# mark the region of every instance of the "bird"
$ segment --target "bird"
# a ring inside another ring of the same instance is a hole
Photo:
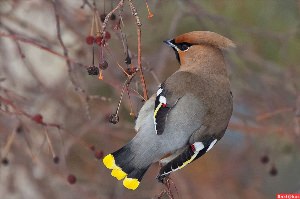
[[[159,85],[157,90],[144,104],[140,110],[136,120],[135,129],[137,133],[131,141],[117,151],[107,155],[103,158],[103,162],[106,167],[111,170],[111,175],[119,180],[123,180],[123,184],[127,189],[134,190],[138,188],[144,175],[150,166],[156,162],[160,162],[161,168],[156,178],[159,182],[163,182],[171,173],[180,169],[199,158],[213,148],[213,147],[224,135],[233,111],[233,98],[230,86],[230,83],[224,59],[223,50],[229,48],[235,47],[235,44],[229,39],[216,33],[208,31],[192,31],[178,36],[173,39],[163,41],[175,51],[175,56],[179,63],[179,69],[175,72]]]

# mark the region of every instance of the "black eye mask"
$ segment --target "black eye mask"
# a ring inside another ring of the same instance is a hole
[[[182,51],[184,51],[188,49],[188,48],[192,46],[192,44],[185,42],[179,43],[175,43],[175,42],[174,38],[171,42],[175,45],[176,45],[176,47]],[[180,60],[179,54],[175,47],[173,47],[173,51],[174,50],[176,55],[176,59],[177,59],[179,63],[181,63]]]
[[[181,51],[185,51],[186,50],[191,46],[192,46],[192,44],[185,42],[181,43],[175,44]]]

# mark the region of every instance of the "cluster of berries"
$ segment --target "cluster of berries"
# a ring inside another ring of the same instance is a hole
[[[103,55],[103,49],[102,49],[111,38],[111,36],[110,32],[106,31],[105,31],[103,36],[101,29],[100,31],[100,28],[101,22],[104,22],[106,15],[104,14],[99,15],[98,11],[95,10],[92,21],[92,24],[91,29],[89,34],[86,38],[86,42],[88,45],[92,45],[93,51],[93,56],[92,65],[87,68],[87,71],[89,75],[99,75],[99,79],[102,79],[102,70],[104,70],[108,68],[108,64],[106,60],[104,60]],[[94,51],[95,45],[99,47],[100,54],[100,58],[98,66],[95,66],[94,55]],[[110,18],[110,19],[115,21],[116,17],[113,13]]]
[[[272,163],[270,170],[269,169],[269,174],[272,176],[276,176],[278,173],[278,171],[275,165],[273,164]],[[268,155],[263,155],[260,159],[261,163],[263,164],[267,164],[271,161],[270,160]]]

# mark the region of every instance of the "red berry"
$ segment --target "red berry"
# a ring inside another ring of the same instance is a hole
[[[43,116],[41,114],[37,114],[33,116],[32,119],[33,120],[36,122],[41,124],[42,122],[43,124]]]
[[[92,45],[94,42],[95,38],[91,35],[86,37],[86,42],[88,45]]]
[[[100,159],[102,159],[104,155],[103,151],[96,151],[95,154],[95,158]]]
[[[110,33],[106,31],[105,34],[105,39],[107,40],[111,39],[111,34]]]
[[[72,175],[74,174],[69,174],[67,178],[68,182],[71,184],[75,184],[76,182],[77,181],[76,176]]]
[[[100,47],[103,43],[104,45],[104,41],[102,37],[101,36],[97,36],[96,38],[96,42]]]

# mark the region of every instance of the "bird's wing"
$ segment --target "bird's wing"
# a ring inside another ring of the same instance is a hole
[[[177,96],[175,97],[175,101],[171,99],[171,94],[166,85],[164,84],[166,83],[162,83],[159,87],[158,92],[157,90],[156,96],[154,110],[153,118],[155,127],[155,131],[157,135],[161,135],[164,131],[166,121],[168,114],[171,110],[176,104],[180,98],[181,97]]]
[[[162,167],[157,178],[161,181],[169,174],[177,170],[181,169],[193,161],[199,158],[207,152],[217,143],[218,139],[210,135],[205,134],[205,129],[206,129],[203,125],[202,127],[195,132],[195,133],[199,134],[200,131],[203,136],[200,138],[199,136],[197,141],[191,144],[179,155]]]
[[[177,119],[170,121],[172,123],[177,123],[178,128],[184,128],[185,125],[180,125],[178,119],[183,117],[184,120],[192,117],[201,115],[197,112],[202,112],[201,100],[197,99],[193,92],[197,89],[194,89],[196,81],[200,78],[188,72],[178,71],[171,76],[163,83],[159,87],[156,93],[155,97],[153,118],[156,134],[160,135],[163,133],[169,120],[167,116],[172,115],[173,112],[181,116],[177,115]],[[189,123],[193,121],[192,119],[185,122]],[[197,129],[199,127],[197,123]]]

